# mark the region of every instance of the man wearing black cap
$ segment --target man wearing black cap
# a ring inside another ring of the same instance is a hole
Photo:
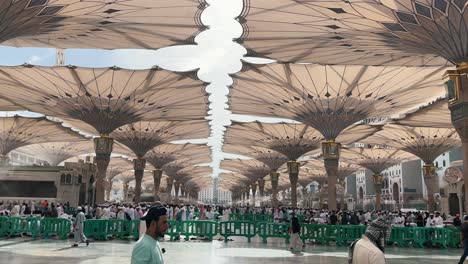
[[[465,260],[468,255],[468,215],[465,215],[463,218],[464,221],[462,225],[461,226],[461,231],[460,236],[464,250],[464,252],[460,259],[459,264],[465,263],[464,262]]]
[[[166,208],[159,206],[152,206],[148,211],[141,219],[146,222],[146,230],[145,235],[142,236],[135,245],[132,252],[131,264],[162,264],[164,263],[161,249],[158,242],[158,238],[164,237],[165,233],[169,227]]]

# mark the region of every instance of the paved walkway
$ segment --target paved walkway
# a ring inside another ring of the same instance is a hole
[[[241,238],[233,238],[236,240],[226,243],[221,241],[205,242],[192,241],[188,242],[162,242],[161,246],[166,249],[165,257],[165,263],[197,263],[201,264],[248,263],[256,264],[263,263],[273,264],[280,263],[322,263],[327,264],[346,263],[347,255],[347,249],[343,247],[307,245],[304,252],[300,254],[293,254],[285,249],[287,245],[277,240],[264,244],[255,238],[250,244]],[[19,264],[44,264],[48,263],[87,264],[126,264],[130,263],[131,250],[135,242],[117,240],[91,243],[87,248],[83,243],[77,248],[70,248],[71,242],[51,239],[43,239],[33,240],[29,238],[0,239],[0,263]],[[403,263],[407,264],[456,263],[462,250],[450,249],[406,249],[389,247],[386,251],[387,263],[392,264]]]

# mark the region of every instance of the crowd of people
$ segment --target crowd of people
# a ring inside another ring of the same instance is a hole
[[[391,219],[392,226],[411,227],[441,227],[447,224],[451,224],[457,227],[461,226],[462,221],[459,214],[453,216],[438,212],[432,213],[421,211],[395,212],[379,211],[336,211],[305,209],[301,208],[295,209],[288,207],[275,208],[269,207],[226,206],[216,205],[213,206],[201,204],[197,205],[183,205],[169,204],[164,206],[167,210],[168,220],[186,221],[187,220],[214,220],[229,221],[229,214],[258,214],[271,215],[275,222],[291,222],[291,215],[301,215],[301,222],[304,223],[338,225],[365,225],[378,218],[379,214],[384,214]],[[55,204],[46,200],[34,202],[10,202],[0,201],[0,216],[21,217],[33,215],[45,217],[50,217],[72,219],[76,212],[72,210],[69,203],[61,203]],[[128,220],[141,219],[147,210],[152,205],[149,203],[124,203],[126,204],[112,203],[114,204],[94,205],[84,204],[80,206],[86,219],[124,219]]]

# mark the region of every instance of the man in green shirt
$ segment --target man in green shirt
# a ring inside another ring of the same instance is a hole
[[[152,206],[147,212],[141,219],[145,221],[147,229],[145,234],[140,238],[133,248],[131,260],[131,264],[162,264],[164,263],[161,249],[158,242],[158,238],[163,237],[165,233],[169,227],[167,215],[167,211],[164,207],[160,206]]]

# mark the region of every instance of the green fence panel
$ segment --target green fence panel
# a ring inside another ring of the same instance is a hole
[[[458,228],[454,226],[449,226],[447,227],[449,234],[450,238],[451,237],[449,241],[449,246],[453,248],[459,248],[459,247],[461,243],[460,232],[460,228]]]
[[[16,234],[26,233],[31,234],[32,238],[36,238],[40,231],[40,218],[28,217],[29,218],[11,217],[9,220],[9,228],[8,233],[9,231],[10,236],[12,236]]]
[[[140,225],[142,221],[142,220],[137,219],[135,220],[128,221],[128,232],[131,237],[135,240],[138,240],[139,238],[139,231]]]
[[[259,222],[261,223],[257,223],[256,230],[256,234],[260,236],[262,238],[264,243],[267,243],[267,238],[284,238],[286,243],[288,243],[290,239],[290,234],[289,230],[290,224],[288,223],[283,223],[263,222]]]
[[[224,238],[224,241],[227,242],[228,238],[232,236],[236,236],[247,237],[249,243],[250,242],[252,237],[256,236],[256,225],[254,222],[248,221],[222,221],[224,222],[220,222],[219,228],[221,236],[225,237]]]
[[[301,227],[301,237],[304,244],[306,241],[307,240],[317,242],[321,239],[322,236],[321,231],[321,225],[313,224],[302,224]]]
[[[123,240],[126,236],[128,236],[130,231],[129,220],[119,219],[111,219],[105,220],[101,220],[106,222],[103,224],[105,227],[105,234],[106,238],[109,236],[118,237]]]
[[[218,233],[218,222],[214,221],[208,221],[202,220],[204,221],[183,221],[182,224],[182,231],[181,233],[185,236],[185,240],[188,241],[191,235],[192,236],[204,236],[209,238],[212,240]]]
[[[168,230],[166,232],[167,235],[170,236],[170,240],[173,241],[175,237],[181,236],[180,235],[182,231],[182,222],[174,220],[168,220],[169,226]]]
[[[362,237],[363,233],[364,234],[367,227],[366,226],[352,225],[337,225],[335,226],[331,226],[332,228],[331,232],[335,238],[336,244],[339,246],[346,246],[356,240]]]
[[[71,225],[72,225],[71,221],[67,219],[57,218],[45,218],[41,220],[41,232],[44,238],[48,238],[50,234],[55,234],[61,239],[66,239],[70,233],[71,231]]]
[[[9,218],[4,216],[0,216],[0,236],[2,236],[2,237],[9,233],[10,224],[9,219]]]
[[[65,215],[66,214],[71,215],[75,215],[76,213],[76,208],[70,207],[64,210]]]
[[[106,240],[108,239],[107,228],[108,224],[108,220],[100,219],[89,219],[84,221],[84,234],[88,237],[93,237],[97,240]]]

